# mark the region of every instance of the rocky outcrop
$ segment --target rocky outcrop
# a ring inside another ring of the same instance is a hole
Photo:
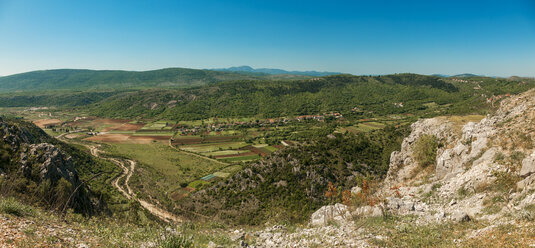
[[[440,142],[451,142],[457,138],[453,128],[453,124],[449,122],[445,122],[439,118],[435,118],[433,119],[426,119],[413,123],[411,126],[412,131],[410,135],[403,140],[401,151],[396,151],[392,153],[390,161],[389,171],[385,180],[385,184],[391,185],[395,185],[410,179],[412,177],[413,171],[419,166],[414,159],[412,151],[412,146],[418,139],[420,137],[425,134],[434,136],[442,140]],[[446,169],[448,165],[444,166],[444,170],[452,170],[450,169]]]
[[[332,222],[342,222],[347,221],[351,219],[351,215],[349,211],[347,206],[342,204],[338,203],[333,205],[324,206],[312,214],[311,219],[311,226],[317,226],[326,225]]]
[[[499,218],[516,206],[522,207],[523,198],[533,195],[526,189],[535,187],[535,158],[534,143],[535,131],[532,127],[535,122],[535,91],[531,90],[520,95],[504,100],[495,114],[487,117],[478,122],[460,123],[455,121],[454,118],[442,117],[421,120],[411,125],[413,131],[403,142],[401,151],[392,153],[389,173],[379,192],[387,196],[389,209],[398,214],[414,214],[421,215],[427,219],[437,219],[429,213],[444,213],[444,218],[459,221],[465,221],[475,218]],[[439,141],[434,170],[422,170],[414,160],[413,143],[424,134],[434,135]],[[503,194],[509,203],[500,205],[504,208],[497,213],[490,214],[482,210],[488,207],[489,199]],[[429,203],[419,212],[412,206],[421,206],[425,202]],[[519,189],[508,182],[515,182]],[[396,193],[392,190],[394,186]]]
[[[522,166],[520,172],[520,176],[523,177],[527,177],[532,174],[535,173],[535,152],[529,156],[525,158],[522,162]]]
[[[30,144],[20,156],[21,170],[26,177],[32,177],[32,171],[36,171],[40,182],[48,180],[54,185],[61,177],[75,187],[79,185],[80,181],[77,173],[74,167],[73,162],[71,157],[64,154],[54,145],[46,143],[39,144]]]
[[[10,124],[6,121],[0,117],[0,134],[3,138],[3,142],[12,146],[18,146],[19,144],[30,143],[38,143],[42,141],[42,139],[32,134],[29,130],[24,128],[19,125],[14,125]],[[47,135],[43,132],[42,134]]]
[[[6,187],[13,193],[32,195],[54,208],[62,208],[66,204],[78,211],[86,213],[92,213],[95,204],[90,201],[88,190],[82,183],[76,170],[75,161],[65,150],[72,151],[64,144],[49,136],[33,124],[15,119],[0,119],[0,136],[4,137],[0,145],[0,152],[8,155],[7,162],[0,164],[0,173],[5,178],[4,182],[16,182]]]

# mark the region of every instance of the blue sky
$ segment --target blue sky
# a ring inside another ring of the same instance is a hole
[[[203,68],[218,68],[245,65],[293,70],[337,71],[355,74],[385,74],[402,72],[456,74],[465,72],[498,76],[535,76],[535,0],[473,1],[409,1],[275,1],[250,0],[214,1],[118,1],[0,0],[0,76],[40,69],[69,68],[144,70],[172,67]]]

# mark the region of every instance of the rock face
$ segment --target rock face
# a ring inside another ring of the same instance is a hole
[[[497,214],[487,215],[482,212],[485,200],[500,194],[500,190],[509,193],[517,191],[516,187],[505,186],[497,179],[517,181],[517,186],[523,192],[513,193],[508,199],[510,206],[520,208],[527,204],[525,200],[534,194],[528,190],[535,187],[535,128],[535,89],[522,94],[503,100],[500,107],[493,116],[488,116],[479,122],[457,123],[450,118],[442,117],[421,120],[413,124],[411,134],[403,141],[401,151],[392,153],[389,170],[380,193],[386,195],[389,202],[388,208],[398,214],[417,214],[429,219],[433,219],[426,209],[441,213],[448,219],[459,221],[467,221],[476,216],[493,219],[502,217],[501,211]],[[413,143],[424,134],[433,135],[439,140],[440,145],[437,150],[435,170],[422,170],[414,160]],[[421,205],[425,201],[434,203],[425,205],[422,212],[415,211],[415,206]],[[396,194],[391,188],[396,187]],[[503,211],[507,209],[503,203]]]
[[[85,186],[80,188],[81,182],[75,167],[75,162],[71,156],[64,152],[61,148],[63,144],[49,136],[33,124],[18,120],[0,118],[0,135],[3,139],[0,145],[0,153],[7,154],[7,160],[0,163],[0,174],[8,180],[4,181],[15,181],[18,183],[12,188],[13,193],[27,194],[35,196],[48,204],[53,208],[62,208],[66,202],[71,207],[80,212],[89,213],[93,211],[94,205],[89,198],[90,194]]]
[[[0,118],[0,134],[3,138],[3,142],[12,146],[18,146],[19,144],[30,143],[38,143],[43,142],[41,138],[34,135],[28,130],[16,125],[12,125]],[[47,135],[45,133],[41,131],[43,135]]]
[[[21,170],[26,177],[30,177],[32,173],[32,170],[37,170],[40,181],[50,180],[54,185],[59,179],[63,178],[71,184],[71,185],[76,186],[80,184],[80,181],[77,173],[73,165],[72,158],[65,155],[55,146],[47,143],[43,143],[39,144],[30,144],[26,149],[26,151],[21,153],[21,160],[20,158]]]
[[[522,177],[526,177],[534,173],[535,171],[535,152],[529,156],[525,158],[522,162],[522,166],[520,172],[520,176]]]
[[[403,140],[401,151],[396,151],[392,153],[390,161],[390,166],[385,180],[386,184],[393,185],[403,182],[411,178],[412,173],[418,166],[414,159],[412,152],[412,146],[418,139],[420,137],[425,134],[434,136],[445,140],[445,142],[450,142],[455,139],[455,135],[452,131],[452,123],[446,122],[438,118],[426,119],[416,122],[411,125],[412,132],[408,137]],[[448,166],[444,166],[445,169]],[[450,170],[449,168],[444,170]]]

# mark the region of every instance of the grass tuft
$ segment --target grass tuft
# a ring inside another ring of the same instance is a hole
[[[193,247],[193,239],[184,235],[174,235],[169,237],[168,237],[163,240],[159,243],[158,247],[163,248],[186,248]]]
[[[12,197],[7,197],[9,198],[0,199],[0,213],[3,213],[18,216],[20,217],[25,216],[33,216],[35,212],[33,208],[29,206],[23,204],[19,202]]]

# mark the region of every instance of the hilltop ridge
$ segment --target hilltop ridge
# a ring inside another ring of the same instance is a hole
[[[167,68],[157,70],[143,71],[103,70],[71,69],[61,69],[34,71],[7,76],[0,77],[0,92],[27,91],[77,90],[106,90],[129,89],[158,88],[180,88],[204,85],[223,81],[236,80],[257,80],[261,79],[268,80],[271,78],[261,75],[248,75],[232,72],[227,72],[182,68]]]
[[[256,68],[256,69],[249,66],[236,66],[238,67],[233,67],[216,69],[212,69],[210,70],[219,71],[241,72],[254,73],[266,74],[275,75],[279,75],[283,74],[288,75],[293,75],[312,76],[319,77],[323,76],[327,76],[341,74],[343,73],[338,72],[330,72],[308,71],[290,71],[281,69],[265,68]]]

